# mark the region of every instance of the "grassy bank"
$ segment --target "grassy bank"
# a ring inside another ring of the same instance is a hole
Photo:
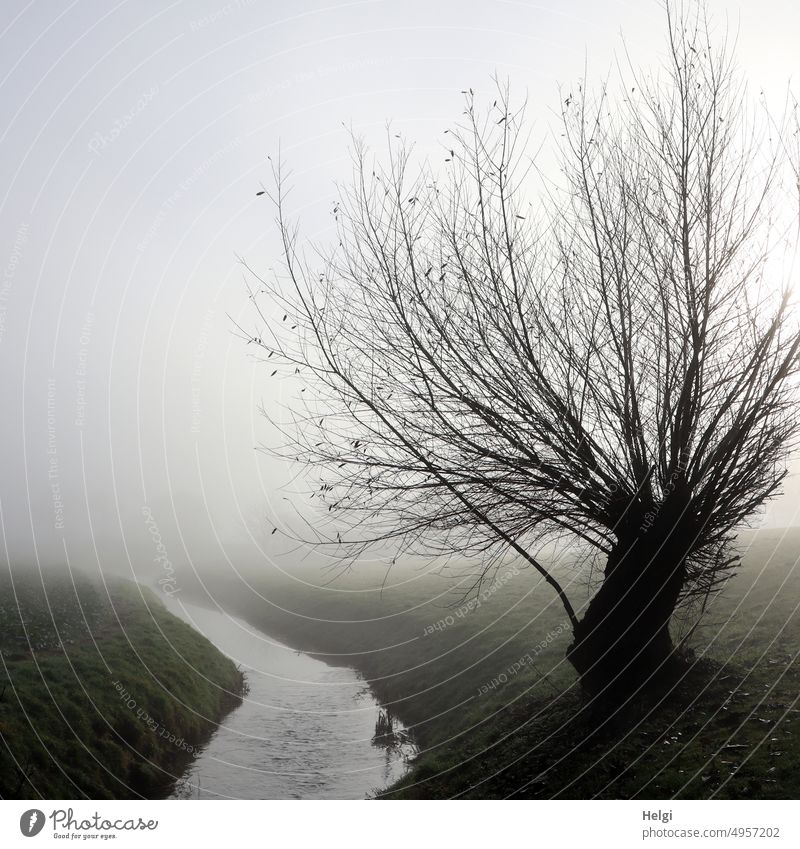
[[[797,799],[800,789],[800,711],[797,707],[800,668],[783,654],[773,659],[782,666],[780,673],[759,667],[752,669],[706,661],[691,663],[673,685],[608,717],[585,703],[573,690],[551,699],[524,698],[499,710],[492,724],[420,758],[404,779],[381,794],[385,798],[640,798],[644,799],[767,798]]]
[[[4,798],[114,798],[157,797],[166,794],[199,745],[208,739],[220,718],[240,700],[243,684],[242,673],[206,639],[168,612],[152,592],[135,584],[118,580],[104,585],[76,575],[41,579],[37,573],[5,573],[0,581],[0,795]]]
[[[739,574],[711,606],[702,626],[692,635],[686,677],[661,704],[637,705],[606,726],[580,702],[572,670],[563,658],[571,633],[548,588],[532,572],[509,565],[482,588],[478,604],[467,608],[458,593],[447,593],[448,579],[412,576],[399,586],[373,590],[358,574],[320,590],[284,580],[253,578],[250,590],[223,579],[207,583],[206,603],[220,603],[257,627],[297,648],[359,669],[380,699],[410,727],[422,751],[411,773],[394,792],[398,795],[427,797],[527,795],[531,796],[694,797],[737,795],[783,796],[800,793],[800,727],[795,728],[800,687],[796,657],[800,643],[800,595],[800,534],[769,531],[743,537],[744,564]],[[561,574],[578,606],[589,597],[585,575],[564,566]]]

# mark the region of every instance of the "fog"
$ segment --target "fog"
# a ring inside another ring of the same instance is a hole
[[[528,97],[535,138],[545,141],[559,103],[558,81],[567,89],[584,73],[602,80],[620,54],[620,29],[636,62],[662,55],[663,13],[657,2],[515,2],[252,2],[75,2],[58,7],[7,0],[0,44],[0,94],[5,120],[0,141],[0,263],[0,366],[3,381],[1,511],[4,557],[12,563],[148,574],[169,564],[221,569],[318,569],[321,559],[271,530],[311,507],[296,494],[295,470],[256,450],[277,440],[257,406],[276,409],[291,386],[272,379],[233,331],[255,323],[239,258],[268,274],[281,255],[268,200],[255,194],[270,177],[267,156],[279,150],[294,172],[291,211],[301,217],[306,235],[324,241],[332,236],[333,181],[347,177],[348,126],[381,147],[388,122],[432,155],[462,108],[461,89],[490,94],[492,73],[510,81],[512,92]],[[738,56],[755,92],[762,88],[780,110],[788,78],[796,67],[800,6],[788,0],[713,1],[708,4],[718,23],[739,32]],[[768,526],[798,525],[796,477],[761,519]]]

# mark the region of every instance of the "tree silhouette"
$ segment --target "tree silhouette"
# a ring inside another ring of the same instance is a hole
[[[734,532],[779,489],[798,425],[795,392],[800,338],[781,261],[798,236],[786,223],[791,136],[749,101],[726,42],[716,50],[703,13],[674,15],[668,11],[668,60],[655,76],[625,69],[617,97],[604,87],[592,96],[583,83],[562,97],[558,173],[525,205],[521,189],[533,184],[538,169],[526,155],[523,110],[512,110],[507,90],[483,113],[467,91],[463,121],[448,132],[442,172],[412,167],[412,152],[390,139],[386,165],[374,164],[362,142],[354,141],[354,175],[334,207],[339,236],[335,249],[306,261],[285,212],[287,177],[276,163],[274,192],[286,268],[285,278],[259,284],[281,313],[274,322],[255,298],[264,326],[248,340],[264,347],[270,360],[300,371],[311,389],[284,424],[285,454],[326,472],[316,496],[351,529],[332,540],[354,557],[368,544],[392,542],[413,551],[483,555],[481,578],[495,555],[513,553],[540,572],[562,602],[575,636],[567,654],[587,692],[631,692],[669,665],[674,650],[669,625],[678,605],[708,598],[735,568]],[[604,559],[603,579],[581,617],[539,551],[554,540],[578,543]]]

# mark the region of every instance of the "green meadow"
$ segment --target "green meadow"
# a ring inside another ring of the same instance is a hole
[[[117,579],[102,583],[78,574],[41,576],[29,569],[4,573],[0,583],[0,795],[4,798],[117,798],[160,797],[169,792],[175,779],[213,731],[221,717],[240,701],[244,685],[241,672],[206,639],[168,612],[152,592],[136,584]]]

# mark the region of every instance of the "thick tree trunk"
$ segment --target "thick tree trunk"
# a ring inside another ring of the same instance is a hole
[[[614,700],[628,697],[658,680],[672,666],[674,649],[669,628],[685,577],[686,540],[681,540],[673,527],[660,534],[655,526],[636,536],[620,541],[609,557],[602,585],[590,603],[582,620],[574,629],[574,639],[566,655],[579,674],[582,688],[588,695]]]

